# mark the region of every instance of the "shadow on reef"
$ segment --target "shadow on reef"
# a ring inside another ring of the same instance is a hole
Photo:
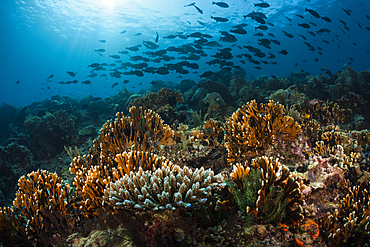
[[[369,244],[370,216],[368,185],[370,177],[369,150],[370,141],[369,122],[369,88],[370,71],[355,72],[348,66],[331,76],[323,75],[312,76],[305,72],[293,72],[287,77],[261,76],[250,81],[245,78],[245,72],[240,70],[222,70],[198,82],[183,80],[177,84],[167,81],[153,81],[151,87],[136,94],[123,88],[118,94],[104,99],[88,96],[79,100],[57,95],[47,100],[18,109],[3,103],[0,107],[1,127],[0,168],[0,201],[3,206],[0,210],[0,242],[5,246],[33,246],[64,245],[83,246],[87,243],[105,246],[234,246],[257,245],[294,246],[361,246]]]

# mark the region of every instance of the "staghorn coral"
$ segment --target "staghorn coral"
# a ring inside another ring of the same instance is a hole
[[[351,244],[353,246],[363,246],[365,240],[369,240],[370,236],[369,232],[370,230],[370,207],[369,192],[361,186],[357,186],[349,189],[349,192],[346,197],[341,200],[340,204],[340,208],[335,210],[332,214],[328,213],[319,221],[321,236],[329,246],[347,246],[347,244]]]
[[[261,104],[259,110],[255,99],[240,108],[227,120],[225,131],[225,146],[228,151],[228,162],[242,162],[256,155],[261,155],[273,142],[274,138],[280,137],[286,140],[291,140],[297,137],[301,132],[300,126],[290,117],[284,115],[283,110],[284,106],[278,103],[271,101],[267,104]]]
[[[18,184],[19,188],[16,194],[16,198],[13,202],[13,206],[8,208],[3,207],[0,211],[0,228],[2,233],[6,233],[13,232],[7,236],[3,234],[1,236],[1,241],[8,243],[15,243],[19,241],[27,241],[28,238],[35,246],[45,246],[56,242],[56,236],[61,237],[65,237],[75,229],[77,218],[71,217],[74,202],[74,198],[70,194],[70,186],[58,177],[57,175],[44,170],[38,170],[20,178]]]
[[[110,160],[114,160],[116,155],[125,151],[133,150],[144,151],[150,151],[154,148],[164,145],[170,145],[175,143],[174,138],[174,131],[166,124],[165,124],[158,114],[150,110],[143,111],[143,108],[130,107],[131,117],[125,117],[122,112],[115,115],[119,117],[114,120],[110,120],[105,123],[99,133],[99,137],[94,142],[94,153],[99,155],[103,160],[104,163]]]
[[[210,197],[212,189],[220,182],[221,176],[214,176],[212,169],[204,170],[204,168],[192,170],[186,166],[182,168],[176,165],[172,166],[163,166],[153,172],[149,171],[145,171],[140,167],[137,173],[130,172],[121,178],[116,182],[111,184],[104,192],[104,199],[108,202],[119,208],[135,208],[157,210],[181,208],[188,208],[194,203],[202,203],[206,201],[206,198]]]

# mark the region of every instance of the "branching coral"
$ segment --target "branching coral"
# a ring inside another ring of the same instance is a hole
[[[94,140],[95,155],[98,153],[105,163],[109,161],[106,159],[114,160],[116,155],[125,151],[133,150],[144,151],[149,151],[156,147],[163,145],[167,145],[174,144],[174,131],[166,124],[165,124],[158,114],[150,110],[143,111],[142,108],[131,107],[130,109],[131,117],[126,117],[121,113],[117,113],[118,118],[114,120],[110,120],[105,123],[100,131],[98,139]]]
[[[78,209],[81,210],[82,214],[87,217],[96,217],[99,213],[99,209],[104,206],[104,191],[110,184],[115,182],[127,174],[139,171],[139,169],[148,170],[154,170],[163,166],[166,167],[172,167],[172,163],[151,153],[139,151],[135,151],[133,152],[124,152],[121,154],[117,154],[115,160],[117,165],[113,166],[110,162],[98,164],[95,157],[91,155],[75,158],[71,164],[71,168],[70,169],[71,173],[76,175],[74,184],[76,188],[80,201],[78,205]]]
[[[206,201],[205,198],[210,197],[212,189],[220,182],[220,177],[214,175],[212,170],[196,169],[194,171],[186,166],[182,168],[176,165],[172,166],[163,166],[152,172],[148,170],[146,172],[140,167],[137,173],[130,172],[121,178],[116,182],[111,184],[104,192],[106,201],[118,207],[127,208],[134,208],[158,210],[166,209],[185,208],[189,207],[194,203],[201,203]]]
[[[70,194],[70,186],[62,180],[55,174],[42,170],[28,174],[20,178],[18,184],[19,188],[16,194],[16,198],[13,202],[13,206],[9,208],[4,208],[0,210],[0,228],[3,233],[11,230],[18,235],[10,237],[6,242],[16,240],[26,236],[35,246],[52,244],[53,240],[53,236],[66,236],[72,232],[76,225],[76,218],[70,217],[73,207],[74,199]],[[3,238],[7,236],[0,236]]]
[[[362,246],[363,241],[370,238],[370,193],[365,189],[358,186],[349,189],[349,192],[345,198],[341,202],[340,208],[336,210],[333,214],[329,213],[321,219],[319,225],[320,225],[321,237],[327,242],[328,246],[346,246],[346,244],[351,244],[354,246]]]
[[[261,104],[259,110],[256,101],[251,101],[237,110],[226,122],[225,145],[228,151],[228,162],[242,162],[256,155],[260,155],[272,144],[275,137],[280,137],[286,140],[291,140],[297,137],[301,132],[300,126],[290,117],[284,115],[283,110],[284,106],[278,103],[271,101],[267,104]]]
[[[251,216],[253,221],[265,223],[279,223],[292,224],[299,221],[303,218],[302,212],[303,198],[300,188],[304,188],[302,181],[291,174],[287,168],[281,165],[279,161],[271,158],[261,157],[252,161],[251,165],[246,167],[240,165],[234,166],[233,172],[230,175],[232,182],[230,186],[231,191],[240,210],[247,213],[247,215]],[[219,205],[223,202],[218,202]]]

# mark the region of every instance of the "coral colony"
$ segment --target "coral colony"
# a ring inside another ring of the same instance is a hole
[[[203,78],[198,84],[182,85],[176,89],[157,81],[151,93],[137,94],[124,90],[114,97],[103,99],[74,101],[64,96],[42,103],[24,116],[25,135],[15,127],[10,131],[13,141],[2,149],[3,167],[5,161],[23,164],[22,169],[7,174],[9,183],[21,172],[30,172],[19,178],[15,198],[10,192],[2,197],[13,201],[0,209],[0,240],[4,246],[255,246],[364,246],[369,244],[370,224],[369,162],[368,157],[370,140],[368,103],[362,97],[367,95],[357,87],[369,83],[370,71],[355,72],[349,67],[330,78],[297,73],[285,78],[260,77],[250,82],[236,73],[227,84],[224,77]],[[46,164],[55,164],[56,173],[49,172]],[[23,141],[26,135],[33,140],[32,145]],[[46,160],[35,168],[33,160]],[[106,117],[118,111],[115,118]],[[314,87],[321,87],[323,91],[314,91]]]

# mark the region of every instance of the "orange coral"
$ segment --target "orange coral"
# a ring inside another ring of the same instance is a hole
[[[94,140],[94,144],[95,154],[99,154],[100,157],[104,159],[103,162],[110,162],[110,160],[114,160],[116,155],[125,151],[135,150],[142,151],[149,151],[162,145],[170,145],[175,143],[174,138],[174,131],[166,124],[165,124],[158,114],[150,110],[143,111],[142,108],[131,107],[130,109],[131,117],[126,117],[121,113],[117,113],[117,119],[108,121],[105,123],[100,131],[98,139]]]
[[[301,133],[300,126],[291,118],[284,115],[284,106],[278,103],[271,101],[267,104],[261,104],[259,110],[255,99],[237,110],[226,122],[225,145],[228,151],[228,162],[242,162],[256,155],[260,155],[272,144],[275,137],[282,137],[283,139],[290,140],[294,138]]]
[[[9,208],[4,208],[0,210],[0,229],[6,231],[13,228],[17,233],[18,237],[27,235],[27,238],[37,245],[43,244],[44,246],[51,244],[53,235],[66,236],[72,232],[76,225],[76,218],[70,217],[74,202],[74,198],[70,194],[70,186],[58,177],[57,175],[44,170],[30,173],[26,177],[22,176],[18,182],[19,189],[16,193],[16,197],[13,202],[13,206]],[[15,216],[18,214],[22,216]]]

